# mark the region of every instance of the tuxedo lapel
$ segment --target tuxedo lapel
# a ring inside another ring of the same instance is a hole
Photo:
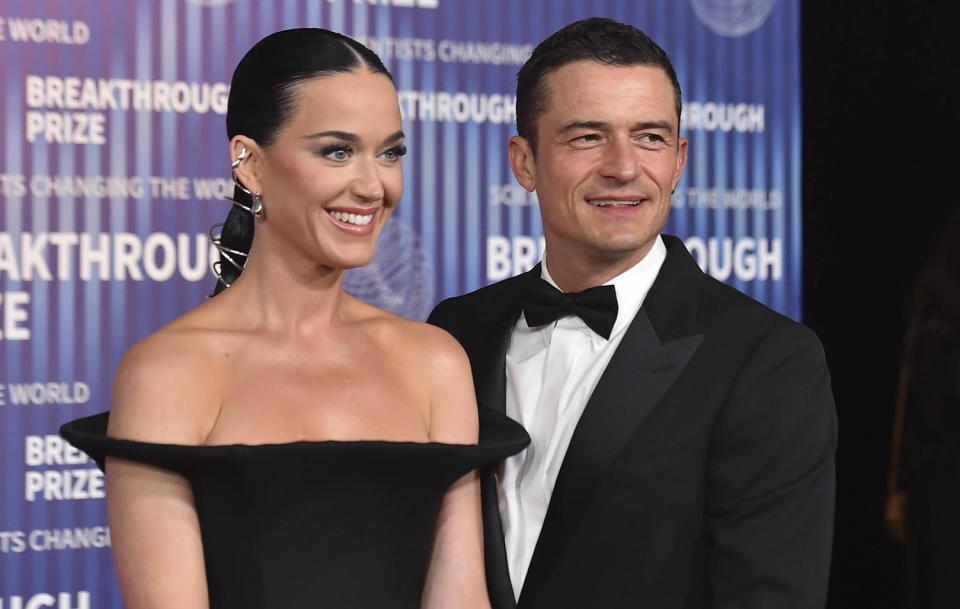
[[[678,335],[679,326],[669,329],[670,340],[663,341],[651,322],[646,301],[628,329],[597,385],[575,430],[556,481],[544,522],[522,590],[518,606],[522,609],[535,608],[537,599],[555,572],[558,563],[605,473],[628,440],[680,374],[703,340],[702,334],[692,333]],[[691,329],[694,303],[674,303],[687,313],[681,326]],[[677,263],[669,258],[661,270],[661,276],[677,270]],[[691,273],[691,269],[681,263],[679,270],[683,273]],[[652,288],[648,297],[658,298]],[[691,260],[696,273],[701,272]],[[684,249],[680,256],[689,256]]]
[[[549,580],[569,541],[605,472],[630,437],[681,372],[702,341],[702,335],[692,335],[666,343],[660,343],[645,311],[641,308],[598,383],[575,430],[558,476],[527,576],[523,585],[519,606],[524,609],[535,606],[537,596]]]

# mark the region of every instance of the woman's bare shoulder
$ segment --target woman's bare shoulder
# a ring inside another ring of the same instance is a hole
[[[469,359],[458,341],[442,329],[422,322],[410,320],[384,311],[376,323],[382,324],[382,334],[385,346],[397,363],[395,368],[410,376],[415,384],[426,389],[429,394],[430,438],[436,441],[456,443],[475,443],[477,439],[477,409]]]
[[[368,314],[368,322],[375,326],[375,332],[387,344],[383,345],[408,360],[412,360],[420,367],[426,367],[425,372],[469,372],[469,363],[466,354],[458,342],[445,330],[423,322],[413,320],[367,305],[370,310]]]
[[[194,310],[180,317],[132,346],[121,359],[114,381],[109,433],[114,436],[153,442],[195,444],[202,443],[216,419],[220,406],[231,343],[237,341],[233,333],[202,310]]]

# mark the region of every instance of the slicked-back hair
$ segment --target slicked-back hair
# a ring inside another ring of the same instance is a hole
[[[537,134],[537,119],[546,111],[549,97],[545,81],[547,75],[567,64],[578,61],[593,61],[614,66],[627,66],[640,65],[658,67],[664,71],[674,88],[674,98],[678,120],[682,110],[681,89],[674,69],[665,51],[643,32],[635,27],[606,18],[595,17],[572,23],[557,31],[538,45],[518,73],[516,110],[518,134],[529,142],[532,150],[536,152]]]

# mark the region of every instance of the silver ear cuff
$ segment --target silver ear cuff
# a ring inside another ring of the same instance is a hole
[[[236,173],[236,169],[247,156],[247,149],[243,145],[237,159],[231,163],[231,175],[235,186],[252,198],[252,205],[247,205],[229,196],[222,197],[227,201],[258,218],[262,218],[264,214],[264,208],[262,196],[261,192],[253,193],[243,185]]]
[[[231,163],[231,169],[233,170],[237,169],[241,162],[245,159],[247,154],[247,150],[245,146],[241,146],[241,151],[236,160]]]

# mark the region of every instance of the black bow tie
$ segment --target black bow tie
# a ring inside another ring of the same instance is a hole
[[[542,326],[553,322],[564,316],[577,316],[592,330],[605,339],[609,338],[619,310],[614,286],[610,285],[597,286],[578,293],[565,293],[558,290],[541,278],[533,276],[524,283],[522,307],[527,324],[531,327]]]

